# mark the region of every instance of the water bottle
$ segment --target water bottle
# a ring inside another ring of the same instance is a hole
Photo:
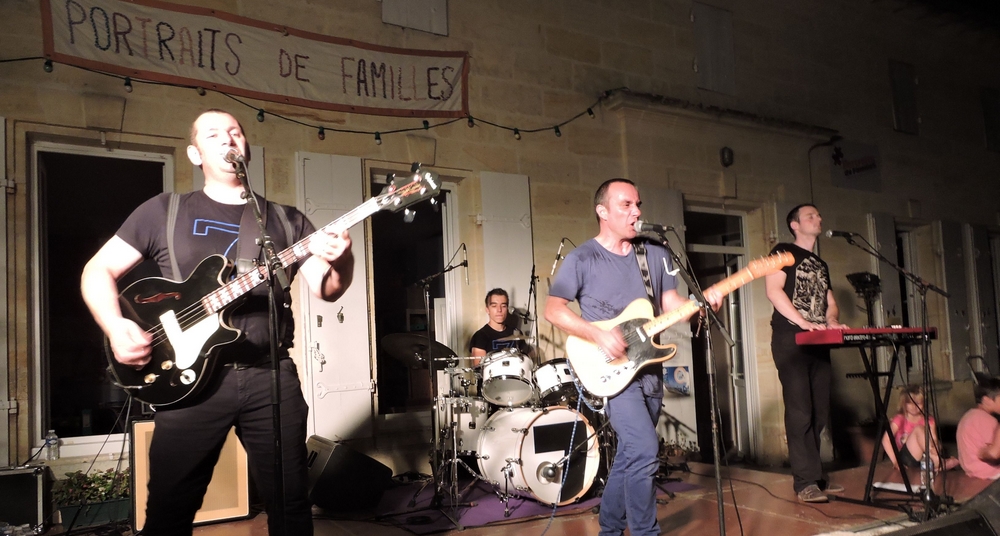
[[[59,438],[54,430],[49,430],[45,437],[45,456],[46,460],[58,460],[60,456],[60,451]]]
[[[926,489],[929,486],[933,486],[934,480],[934,466],[933,461],[929,461],[922,457],[920,463],[920,476],[921,486]]]

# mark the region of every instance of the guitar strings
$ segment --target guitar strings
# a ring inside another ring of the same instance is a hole
[[[249,281],[256,274],[260,275],[262,267],[258,266],[257,269],[241,274],[228,284],[215,290],[196,302],[177,312],[176,317],[179,325],[182,330],[196,324],[209,316],[220,311],[232,303],[235,299],[230,300],[210,313],[212,308],[207,306],[211,299],[224,296],[224,290],[234,286],[247,289],[241,296],[258,286]],[[294,252],[297,248],[307,252],[314,234],[311,234],[278,254],[283,266],[287,267],[299,260],[307,258],[308,253],[300,257]],[[155,347],[169,341],[162,323],[153,326],[149,331],[153,336],[151,346]],[[349,211],[335,221],[325,226],[321,230],[339,223],[353,219],[371,201],[378,201],[376,197]]]

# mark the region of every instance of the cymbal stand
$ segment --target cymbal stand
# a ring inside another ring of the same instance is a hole
[[[418,280],[416,284],[422,286],[425,313],[428,348],[426,359],[428,364],[430,392],[432,402],[431,415],[431,426],[434,437],[430,463],[434,488],[434,496],[431,501],[431,506],[440,510],[458,529],[463,529],[457,519],[440,507],[442,502],[442,488],[444,484],[440,474],[444,466],[444,459],[442,455],[440,467],[437,459],[442,452],[441,445],[441,429],[437,409],[438,387],[435,367],[436,359],[431,331],[432,320],[430,310],[429,290],[431,282],[449,272],[461,266],[467,266],[467,260],[454,266],[450,264],[441,271],[437,273]],[[426,484],[417,493],[423,490]],[[452,258],[457,257],[457,253]]]
[[[885,257],[861,235],[854,235],[844,237],[848,243],[875,257],[880,261],[896,270],[913,285],[919,294],[921,306],[922,350],[921,360],[923,372],[924,407],[923,411],[925,436],[927,446],[924,450],[921,472],[922,480],[926,483],[920,495],[923,511],[919,520],[909,511],[910,517],[919,521],[925,521],[934,515],[943,506],[954,504],[954,499],[948,495],[938,496],[931,487],[933,475],[932,461],[930,457],[931,445],[933,445],[930,421],[936,414],[936,398],[933,387],[933,363],[930,357],[929,334],[927,323],[927,291],[931,290],[946,298],[951,298],[949,293],[894,263]],[[865,245],[854,242],[854,236],[864,241]],[[935,446],[940,461],[942,451]],[[876,440],[876,446],[881,439],[879,436]]]

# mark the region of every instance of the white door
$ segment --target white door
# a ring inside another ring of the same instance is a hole
[[[304,394],[310,406],[309,433],[335,441],[372,436],[373,380],[370,350],[366,240],[363,221],[350,229],[355,263],[353,283],[338,301],[331,303],[314,298],[303,283],[300,287],[303,365],[304,369]],[[318,229],[363,203],[363,171],[361,158],[303,152],[297,154],[300,188],[299,207]]]

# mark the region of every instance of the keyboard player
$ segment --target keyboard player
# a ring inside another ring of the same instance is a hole
[[[787,214],[786,223],[794,238],[793,243],[778,243],[770,254],[786,251],[794,256],[795,264],[767,276],[765,282],[767,295],[775,309],[772,318],[772,352],[782,388],[786,434],[794,490],[800,502],[828,502],[827,493],[843,492],[843,487],[829,482],[822,470],[820,452],[820,433],[829,421],[831,373],[830,349],[822,346],[799,346],[794,338],[797,332],[826,329],[842,329],[847,327],[839,322],[839,311],[832,292],[828,265],[812,252],[822,229],[822,218],[816,206],[802,203]]]

